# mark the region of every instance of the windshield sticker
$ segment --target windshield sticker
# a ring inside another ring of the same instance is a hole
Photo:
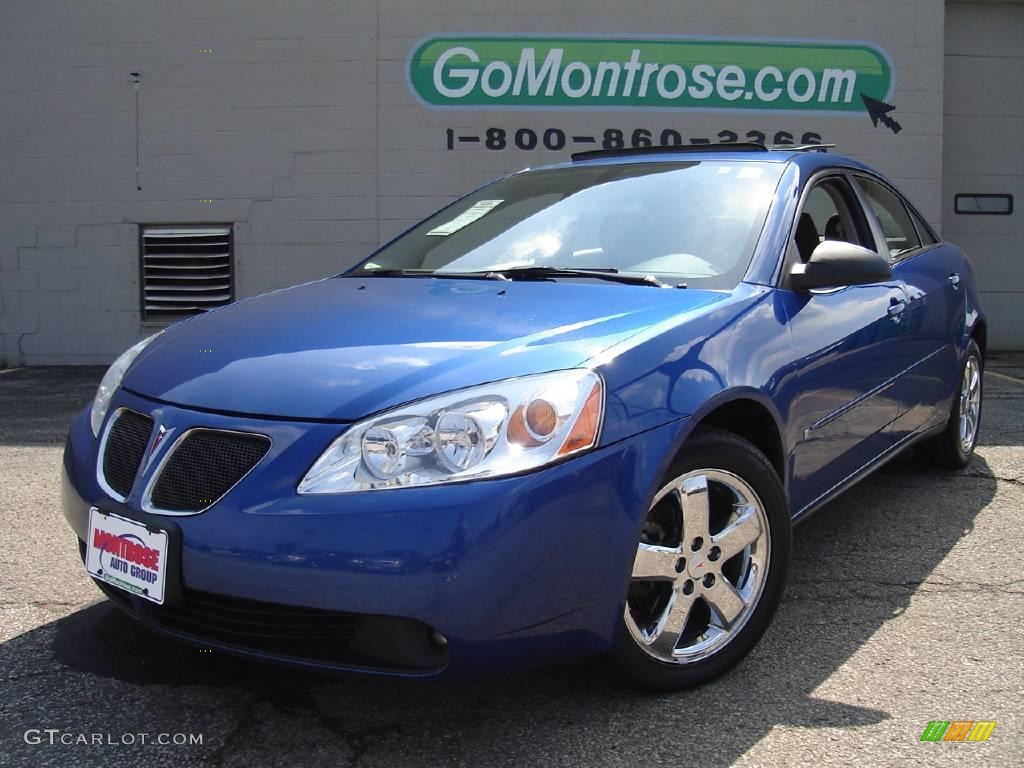
[[[757,167],[744,167],[740,169],[737,177],[740,179],[760,179],[764,174],[764,169]]]
[[[425,234],[429,236],[449,236],[481,218],[501,204],[504,200],[483,200],[479,201],[455,218],[448,222],[432,229]]]

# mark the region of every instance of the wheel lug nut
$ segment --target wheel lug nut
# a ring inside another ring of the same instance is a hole
[[[715,582],[715,575],[708,573],[703,578],[703,583],[704,587],[709,588],[713,586]]]
[[[687,580],[683,585],[682,590],[685,595],[689,595],[693,593],[694,589],[694,585],[691,580]]]
[[[703,546],[704,542],[701,537],[697,537],[693,539],[691,545],[691,549],[696,552],[700,550]]]
[[[677,561],[675,565],[675,570],[677,573],[681,573],[685,570],[686,562],[685,558],[680,557]]]
[[[721,551],[719,547],[713,546],[710,551],[708,555],[708,559],[713,562],[717,561],[721,555]]]

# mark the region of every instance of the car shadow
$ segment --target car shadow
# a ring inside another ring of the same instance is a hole
[[[917,588],[973,526],[974,517],[994,498],[997,483],[981,455],[966,470],[955,473],[930,472],[908,459],[899,459],[837,499],[796,529],[790,586],[772,626],[754,652],[732,673],[699,689],[670,695],[653,695],[629,689],[603,661],[460,683],[429,683],[309,674],[196,650],[152,635],[104,600],[0,645],[0,665],[17,673],[7,682],[8,694],[23,702],[21,717],[27,721],[43,719],[27,702],[35,686],[89,685],[104,693],[86,713],[67,714],[80,727],[95,730],[101,725],[160,721],[160,727],[177,727],[185,713],[203,712],[213,730],[195,760],[262,762],[259,756],[287,754],[306,748],[351,761],[365,754],[392,765],[421,765],[622,764],[677,765],[698,755],[701,765],[728,766],[778,725],[854,729],[887,720],[893,713],[834,702],[815,696],[815,691],[889,621],[905,612]]]

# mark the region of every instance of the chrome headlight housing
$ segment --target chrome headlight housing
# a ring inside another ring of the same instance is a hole
[[[98,436],[114,393],[120,385],[127,371],[139,355],[162,331],[158,332],[140,341],[119,356],[107,371],[102,379],[97,391],[91,408],[90,419],[91,428],[94,436]]]
[[[299,494],[322,494],[429,485],[506,476],[538,468],[596,446],[604,413],[604,385],[599,375],[588,369],[574,369],[506,380],[424,399],[357,423],[330,444],[298,485]]]

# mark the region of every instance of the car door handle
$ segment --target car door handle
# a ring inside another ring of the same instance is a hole
[[[902,315],[906,308],[906,301],[893,299],[887,311],[888,316],[896,322],[900,321]]]
[[[959,288],[961,278],[960,277],[959,273],[954,272],[949,275],[948,280],[953,289],[956,290]]]

